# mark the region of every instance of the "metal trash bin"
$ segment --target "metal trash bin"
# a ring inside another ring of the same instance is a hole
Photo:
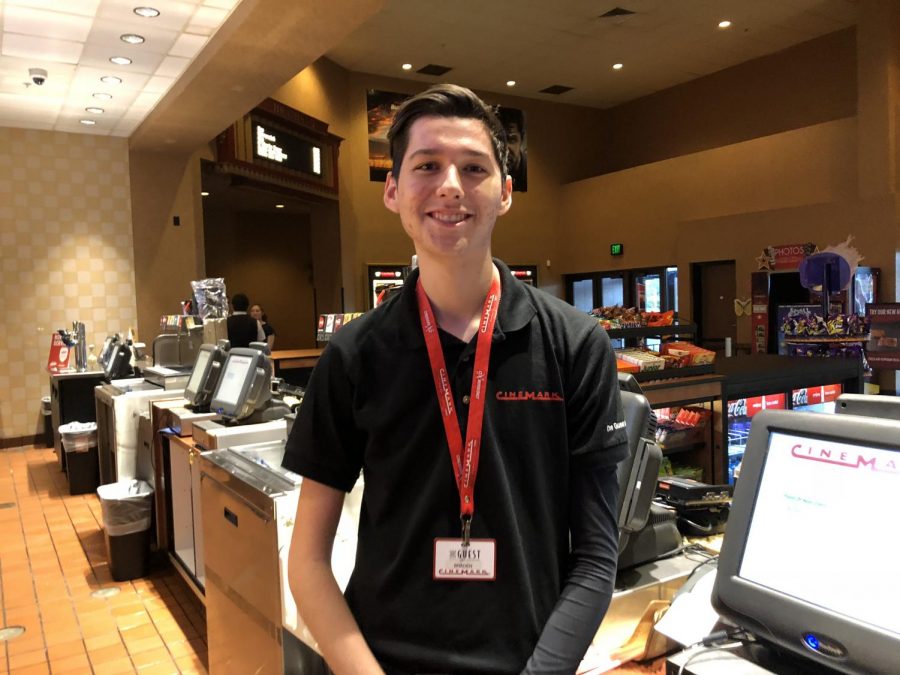
[[[42,405],[41,410],[43,422],[43,433],[44,437],[43,441],[46,448],[51,448],[54,446],[51,396],[44,396],[41,400]]]
[[[99,486],[96,491],[101,503],[102,518],[110,571],[114,581],[126,581],[145,576],[150,546],[153,490],[147,482],[139,480],[129,480]]]
[[[86,494],[94,492],[99,484],[99,457],[97,435],[97,426],[95,422],[70,422],[59,427],[63,449],[66,454],[66,469],[70,495]]]

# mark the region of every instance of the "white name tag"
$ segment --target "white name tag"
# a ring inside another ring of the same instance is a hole
[[[435,580],[467,581],[493,581],[496,577],[496,541],[492,539],[471,539],[468,547],[464,547],[461,539],[440,539],[435,539],[434,548],[434,565],[433,574]]]

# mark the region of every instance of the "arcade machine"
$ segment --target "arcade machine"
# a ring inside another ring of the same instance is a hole
[[[401,288],[407,277],[411,268],[406,265],[368,265],[367,270],[367,285],[368,307],[370,309],[377,307],[394,292]]]

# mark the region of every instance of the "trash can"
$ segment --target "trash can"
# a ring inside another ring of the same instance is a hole
[[[145,576],[150,544],[153,489],[143,480],[129,480],[98,486],[97,492],[101,505],[103,526],[111,576],[116,581],[126,581]]]
[[[66,454],[66,468],[70,495],[86,494],[94,492],[99,484],[99,456],[97,438],[97,426],[95,422],[70,422],[59,427],[63,449]]]
[[[51,396],[44,396],[41,400],[42,407],[41,408],[43,422],[44,444],[46,448],[52,448],[54,444],[52,418],[52,413]]]

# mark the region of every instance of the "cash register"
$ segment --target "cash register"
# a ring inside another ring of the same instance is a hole
[[[900,552],[895,527],[900,520],[896,499],[900,489],[900,423],[894,418],[868,417],[856,414],[823,415],[803,412],[766,410],[754,416],[712,592],[712,604],[722,617],[754,639],[733,651],[695,649],[672,657],[667,666],[698,675],[721,673],[897,673],[900,644],[900,588],[896,574]],[[867,404],[855,399],[856,409],[882,410],[892,404],[874,396]]]

